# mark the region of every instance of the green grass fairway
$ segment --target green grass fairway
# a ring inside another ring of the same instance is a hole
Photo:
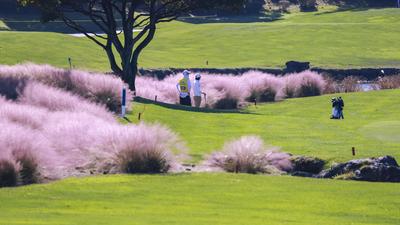
[[[325,11],[313,13],[295,13],[286,15],[279,20],[272,22],[233,23],[212,23],[194,24],[179,22],[161,24],[154,40],[144,52],[139,66],[149,68],[172,67],[184,68],[191,67],[280,67],[288,60],[296,60],[311,61],[314,66],[335,68],[376,67],[400,67],[400,42],[396,41],[400,35],[400,9],[372,9],[368,10],[358,9],[356,10],[338,12],[334,11]],[[109,67],[104,52],[94,44],[84,38],[75,38],[59,34],[49,33],[0,32],[0,64],[13,64],[29,60],[40,63],[48,63],[63,67],[67,66],[67,58],[71,56],[77,68],[87,68],[93,70],[108,71]],[[209,66],[205,65],[206,60],[210,61]]]
[[[357,152],[357,158],[387,155],[392,155],[400,159],[400,144],[399,140],[400,124],[400,90],[390,90],[359,93],[342,94],[345,101],[345,120],[329,120],[331,109],[330,100],[332,96],[328,95],[316,97],[292,99],[277,103],[260,105],[256,108],[252,105],[245,111],[249,114],[229,113],[204,113],[175,110],[149,104],[134,104],[134,112],[128,117],[133,121],[137,121],[137,113],[145,110],[142,117],[145,121],[157,121],[170,127],[179,134],[186,142],[195,161],[199,160],[203,155],[217,149],[220,149],[225,141],[245,135],[254,134],[259,135],[269,144],[282,147],[282,150],[291,153],[317,156],[332,161],[342,161],[352,159],[351,148],[356,146]]]
[[[149,176],[112,176],[72,179],[44,185],[35,185],[12,189],[0,189],[0,225],[29,224],[78,224],[82,225],[123,224],[154,225],[158,224],[195,225],[213,224],[218,225],[292,224],[357,225],[361,224],[396,225],[400,223],[400,185],[394,184],[338,181],[287,177],[275,177],[256,175],[217,174],[181,174],[183,175]]]
[[[400,143],[400,121],[381,121],[383,122],[378,122],[369,124],[360,129],[366,135],[371,138],[375,138],[382,141],[387,142]]]

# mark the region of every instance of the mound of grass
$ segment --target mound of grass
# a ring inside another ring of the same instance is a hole
[[[213,224],[305,224],[324,224],[328,225],[339,224],[398,224],[400,217],[398,209],[400,190],[397,184],[388,184],[281,177],[274,177],[258,175],[220,174],[192,174],[190,175],[167,175],[111,176],[71,179],[44,185],[35,185],[14,189],[0,189],[0,224],[79,224],[83,225],[94,224],[98,225],[109,224],[190,224],[194,225]]]
[[[311,13],[294,13],[286,15],[278,20],[269,23],[258,18],[258,22],[238,21],[233,18],[224,22],[215,21],[211,23],[200,20],[195,23],[176,22],[160,24],[154,41],[144,50],[139,66],[149,68],[174,67],[182,68],[194,67],[282,67],[286,61],[292,60],[311,61],[314,66],[336,68],[372,67],[398,67],[400,43],[395,41],[399,34],[400,14],[397,9],[362,9],[343,11],[323,11]],[[0,37],[2,51],[0,51],[0,64],[13,64],[27,60],[39,63],[49,63],[57,66],[68,67],[67,57],[72,57],[74,65],[79,68],[88,68],[94,70],[109,71],[106,55],[99,47],[84,38],[77,38],[60,34],[51,33],[1,32]]]
[[[400,160],[400,144],[397,140],[398,134],[396,127],[384,121],[399,121],[400,105],[399,90],[389,90],[359,93],[349,93],[340,95],[345,99],[345,107],[344,112],[345,120],[330,120],[331,106],[330,100],[333,95],[285,100],[285,101],[271,104],[251,105],[242,113],[222,113],[225,111],[205,113],[173,109],[149,104],[135,103],[133,113],[127,117],[132,121],[137,121],[138,113],[142,113],[141,118],[146,121],[158,121],[167,125],[180,134],[187,143],[194,161],[200,160],[205,154],[222,147],[226,141],[245,135],[258,134],[266,143],[282,147],[282,151],[300,155],[315,156],[330,161],[340,162],[352,159],[351,148],[356,146],[357,152],[356,158],[366,158],[374,156],[393,155]],[[372,138],[367,134],[373,131],[384,137],[385,133],[380,134],[375,128],[365,130],[365,126],[374,123],[382,124],[383,121],[383,128],[388,136],[386,139]]]

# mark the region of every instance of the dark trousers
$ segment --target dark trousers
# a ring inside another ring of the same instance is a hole
[[[180,96],[180,104],[182,105],[191,106],[191,99],[189,95],[184,98],[181,98]]]

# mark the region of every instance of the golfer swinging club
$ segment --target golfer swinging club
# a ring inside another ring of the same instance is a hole
[[[191,83],[189,77],[190,72],[188,70],[184,70],[186,71],[183,71],[183,78],[177,83],[176,87],[179,93],[180,100],[180,104],[183,105],[191,106],[191,99],[190,95],[191,87]]]

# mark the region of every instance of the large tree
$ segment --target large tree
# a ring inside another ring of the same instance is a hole
[[[226,8],[238,9],[243,6],[244,0],[17,0],[22,6],[33,6],[40,9],[43,22],[57,20],[61,20],[68,26],[81,33],[105,50],[110,64],[111,70],[129,84],[130,89],[135,90],[135,78],[138,71],[138,59],[142,51],[151,41],[155,34],[158,23],[173,21],[180,16],[193,10],[204,9],[214,9],[219,7]],[[89,28],[80,22],[84,19],[89,19],[104,35],[100,35],[94,30]]]

